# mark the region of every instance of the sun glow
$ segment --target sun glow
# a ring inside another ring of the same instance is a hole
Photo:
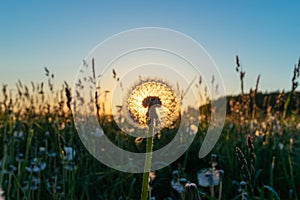
[[[171,86],[167,83],[162,80],[156,79],[148,79],[146,80],[141,80],[131,88],[125,100],[126,109],[127,113],[127,118],[135,125],[141,127],[147,127],[149,123],[150,119],[155,120],[155,125],[160,128],[169,127],[178,119],[180,110],[180,102]]]

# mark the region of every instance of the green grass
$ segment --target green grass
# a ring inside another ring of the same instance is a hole
[[[143,174],[135,174],[120,172],[105,166],[88,153],[78,137],[74,124],[70,108],[71,99],[70,88],[66,83],[58,90],[53,89],[53,77],[47,69],[49,88],[45,89],[43,84],[31,83],[31,89],[19,82],[17,84],[18,95],[10,95],[7,86],[3,85],[2,100],[0,107],[0,185],[7,199],[139,199],[141,195],[142,181]],[[279,110],[274,106],[270,105],[262,108],[255,107],[256,92],[247,94],[243,91],[239,97],[232,97],[222,134],[212,153],[218,155],[215,168],[225,170],[222,179],[222,199],[242,199],[245,193],[249,199],[298,199],[300,195],[300,166],[300,118],[297,113],[287,109],[288,105],[284,103],[284,110]],[[187,181],[198,183],[197,172],[204,168],[212,168],[210,156],[200,160],[197,154],[205,136],[208,125],[206,122],[199,124],[198,131],[194,141],[185,154],[172,164],[155,172],[156,176],[152,184],[152,195],[160,199],[168,197],[179,200],[181,195],[169,185],[174,177],[174,170],[178,171],[177,181],[184,177]],[[145,151],[146,141],[137,144],[134,138],[122,133],[113,121],[109,120],[109,116],[104,116],[100,120],[106,131],[107,136],[115,143],[131,151],[140,152]],[[202,199],[217,199],[220,191],[220,184],[216,184],[213,188],[214,195],[211,194],[211,187],[197,186]],[[159,148],[171,140],[175,130],[165,130],[161,134],[161,138],[154,138],[154,148]],[[284,94],[289,101],[293,97],[289,94]],[[242,180],[246,182],[245,188],[239,184]],[[208,117],[209,113],[203,112]],[[235,151],[238,146],[239,152]]]

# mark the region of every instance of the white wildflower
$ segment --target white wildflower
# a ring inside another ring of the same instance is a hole
[[[192,124],[193,125],[190,125],[188,129],[190,129],[188,131],[190,135],[196,135],[198,131],[198,127],[196,125]]]
[[[282,150],[284,146],[282,143],[278,143],[278,146],[280,150]]]
[[[3,197],[4,192],[0,187],[0,200],[4,200],[4,195]]]
[[[71,147],[64,147],[64,151],[65,153],[64,158],[66,161],[70,161],[73,160],[76,154],[75,150]]]
[[[214,170],[211,168],[205,168],[207,169],[202,169],[198,174],[198,182],[200,186],[205,187],[211,186],[218,185],[220,181],[220,174],[218,170]]]
[[[21,138],[23,136],[23,132],[21,131],[14,131],[14,134],[13,132],[14,137],[19,138]]]

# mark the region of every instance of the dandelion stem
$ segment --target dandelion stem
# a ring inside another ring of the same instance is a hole
[[[222,181],[220,181],[219,191],[218,200],[221,200],[222,198],[222,191],[223,187],[222,184],[223,186]]]
[[[210,196],[214,198],[214,186],[211,186],[209,187],[210,191]]]
[[[149,120],[151,121],[149,126],[146,148],[146,153],[144,170],[142,186],[141,200],[147,200],[148,184],[149,177],[149,173],[151,168],[152,155],[153,143],[153,135],[154,129],[153,120]],[[148,198],[151,199],[151,197]]]

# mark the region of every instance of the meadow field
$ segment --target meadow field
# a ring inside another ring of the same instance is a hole
[[[212,152],[202,160],[197,157],[209,124],[210,110],[210,103],[200,107],[201,119],[193,143],[181,157],[170,165],[159,170],[150,173],[149,189],[153,199],[184,199],[185,189],[186,184],[195,183],[201,199],[253,199],[287,199],[296,200],[300,198],[300,96],[297,90],[299,78],[300,60],[295,66],[293,71],[288,72],[291,76],[291,80],[283,80],[291,83],[291,91],[278,91],[271,93],[262,93],[263,88],[259,87],[260,76],[250,91],[244,91],[244,79],[247,74],[240,67],[238,61],[232,65],[232,76],[240,76],[241,94],[227,97],[227,112],[225,124],[220,137]],[[140,199],[143,174],[119,172],[104,165],[92,156],[83,145],[77,133],[72,114],[72,106],[74,95],[70,83],[63,82],[60,87],[54,87],[55,76],[49,69],[45,68],[45,81],[41,83],[34,82],[24,83],[20,80],[16,80],[16,86],[3,84],[0,99],[0,186],[5,199],[110,199],[121,199],[125,200]],[[112,115],[100,115],[99,120],[104,128],[104,132],[98,129],[89,133],[93,137],[104,133],[115,145],[134,152],[145,152],[146,141],[124,134],[116,124]],[[177,132],[171,129],[162,129],[159,137],[154,137],[154,148],[158,149],[171,140]]]

